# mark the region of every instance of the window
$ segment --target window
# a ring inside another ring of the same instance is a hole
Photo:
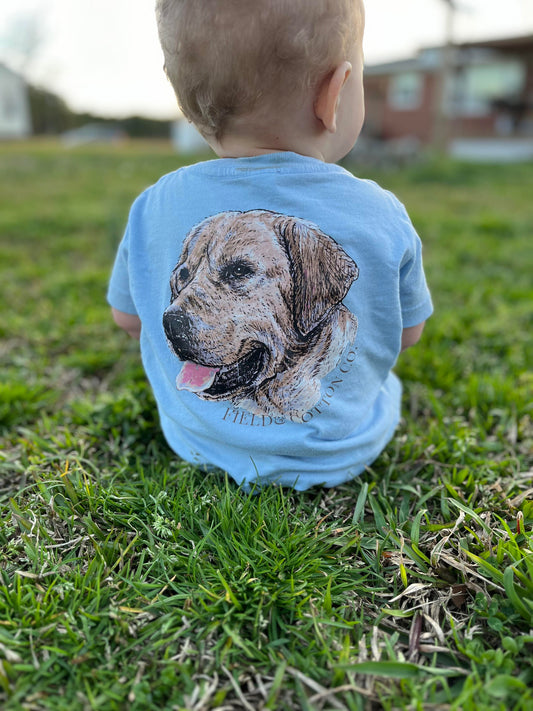
[[[413,110],[419,108],[422,102],[423,80],[423,74],[419,72],[403,72],[392,77],[389,86],[388,104],[395,110]]]
[[[466,66],[457,78],[454,95],[454,111],[455,115],[472,116],[483,116],[490,114],[494,100],[511,100],[519,98],[523,90],[525,79],[525,68],[523,64],[517,61],[499,62]]]

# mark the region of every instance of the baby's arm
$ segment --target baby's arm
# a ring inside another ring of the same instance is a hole
[[[139,340],[141,331],[141,322],[138,316],[136,315],[120,311],[112,307],[112,315],[116,324],[125,331],[133,338]]]
[[[401,350],[402,352],[408,348],[416,344],[419,340],[423,331],[425,324],[425,320],[416,326],[404,328],[402,332],[401,345]]]

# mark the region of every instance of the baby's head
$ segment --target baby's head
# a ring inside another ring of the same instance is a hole
[[[228,133],[243,130],[243,126],[274,125],[280,116],[298,106],[315,91],[340,62],[347,59],[362,42],[364,19],[361,0],[157,0],[157,21],[165,62],[165,69],[185,117],[193,123],[207,139],[219,140]]]

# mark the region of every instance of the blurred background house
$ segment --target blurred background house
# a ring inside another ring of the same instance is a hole
[[[30,135],[32,129],[31,124],[28,88],[25,80],[17,73],[13,71],[3,64],[0,64],[0,139],[7,139],[24,138]]]
[[[412,59],[366,67],[365,71],[366,119],[363,140],[392,142],[391,146],[408,141],[423,148],[437,145],[456,157],[499,160],[533,159],[533,34],[528,36],[452,45],[422,50]]]
[[[191,155],[200,154],[203,152],[211,151],[206,141],[194,126],[183,117],[172,124],[171,131],[171,138],[174,149],[179,153],[183,155]]]

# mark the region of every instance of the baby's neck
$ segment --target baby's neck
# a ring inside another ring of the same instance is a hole
[[[251,157],[266,154],[280,152],[291,152],[315,158],[324,161],[328,160],[323,154],[319,145],[312,140],[299,139],[293,140],[284,140],[280,137],[262,139],[258,138],[250,138],[232,135],[225,135],[221,141],[210,140],[210,144],[217,155],[221,158],[230,158]]]

